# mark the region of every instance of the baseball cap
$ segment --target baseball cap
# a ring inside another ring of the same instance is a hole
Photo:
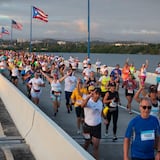
[[[95,86],[91,85],[88,87],[88,91],[94,91],[95,90]]]

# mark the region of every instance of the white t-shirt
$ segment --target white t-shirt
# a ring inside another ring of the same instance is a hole
[[[18,68],[14,68],[11,70],[12,74],[10,75],[15,76],[17,76],[18,78],[19,74]]]
[[[90,126],[95,126],[101,123],[102,120],[101,115],[102,110],[103,106],[102,102],[103,101],[99,100],[96,102],[93,101],[91,97],[88,101],[87,105],[84,109],[85,119],[85,123]]]
[[[64,91],[72,92],[75,88],[76,87],[77,79],[76,77],[72,75],[73,76],[70,76],[66,77],[64,81],[65,83],[64,87]]]
[[[84,76],[85,74],[84,79],[87,80],[88,80],[88,79],[90,76],[90,72],[94,70],[90,68],[85,68],[83,71]]]
[[[33,78],[27,83],[31,83],[32,85],[32,90],[41,90],[41,86],[38,85],[40,84],[44,84],[44,82],[40,77],[38,78]]]
[[[100,68],[101,66],[101,62],[100,61],[96,61],[96,68]]]

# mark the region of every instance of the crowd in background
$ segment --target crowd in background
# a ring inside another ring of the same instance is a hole
[[[0,73],[8,77],[13,84],[17,87],[21,79],[23,84],[26,85],[27,95],[36,105],[38,105],[42,93],[42,89],[45,85],[47,80],[50,85],[50,98],[52,102],[54,110],[54,116],[56,117],[59,111],[63,91],[65,95],[66,105],[66,110],[68,114],[75,108],[77,128],[77,134],[83,133],[85,140],[84,148],[87,149],[92,142],[93,146],[93,154],[96,159],[98,159],[98,152],[101,135],[101,131],[102,117],[106,126],[105,136],[108,136],[108,130],[111,119],[113,122],[113,141],[117,141],[117,126],[119,111],[119,107],[121,103],[119,92],[120,87],[124,88],[124,95],[127,100],[127,104],[124,104],[129,114],[132,114],[132,102],[134,98],[140,104],[143,97],[148,97],[151,103],[150,114],[154,116],[160,123],[160,63],[155,70],[157,77],[156,79],[157,85],[150,84],[148,91],[146,89],[147,68],[149,64],[148,59],[139,70],[138,80],[134,77],[137,70],[133,64],[126,60],[121,69],[118,63],[116,64],[114,69],[110,73],[106,64],[102,64],[98,58],[96,64],[96,71],[93,69],[91,61],[88,57],[85,57],[82,63],[83,64],[81,72],[79,69],[79,61],[77,57],[70,57],[67,61],[61,56],[20,52],[10,51],[4,51],[0,58]],[[64,83],[64,88],[62,84],[62,83]]]

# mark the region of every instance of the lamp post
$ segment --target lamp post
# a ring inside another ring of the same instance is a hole
[[[87,50],[88,54],[88,58],[90,58],[90,0],[88,0],[88,46]]]

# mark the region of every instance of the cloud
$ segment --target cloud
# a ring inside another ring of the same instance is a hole
[[[87,25],[85,21],[81,19],[79,20],[74,21],[75,26],[77,27],[78,31],[85,33],[87,33]]]
[[[134,30],[125,30],[121,31],[121,34],[127,34],[140,35],[159,35],[160,33],[160,32],[152,30],[147,30],[144,29],[140,30],[136,30],[138,31]]]

